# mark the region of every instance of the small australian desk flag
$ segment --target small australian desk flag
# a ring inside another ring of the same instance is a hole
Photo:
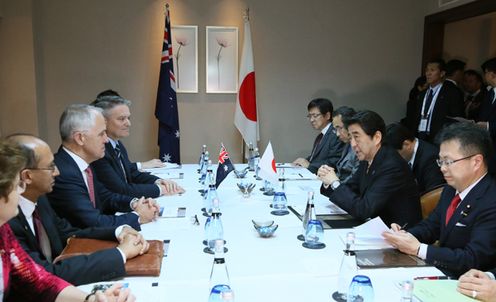
[[[216,189],[220,185],[222,181],[226,178],[229,173],[234,170],[234,167],[229,157],[229,155],[226,149],[222,143],[218,161],[218,166],[216,174]]]

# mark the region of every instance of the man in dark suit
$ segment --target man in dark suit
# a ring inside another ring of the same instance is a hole
[[[464,110],[463,95],[457,87],[452,82],[444,81],[445,73],[445,64],[443,60],[432,60],[427,63],[425,74],[429,88],[418,96],[418,107],[416,111],[416,115],[414,122],[415,136],[426,141],[433,143],[438,132],[447,124],[451,123],[450,117],[460,117],[464,116]]]
[[[32,258],[50,272],[73,284],[77,285],[107,280],[125,276],[124,262],[134,257],[146,251],[148,244],[138,232],[128,226],[104,228],[97,228],[79,229],[71,226],[67,220],[59,218],[53,210],[44,195],[52,190],[54,179],[59,173],[49,146],[41,139],[28,135],[15,135],[8,138],[21,146],[26,154],[27,164],[20,177],[27,187],[19,200],[19,214],[8,222],[21,245]],[[108,240],[119,240],[120,244],[117,248],[102,250],[91,254],[72,257],[54,264],[53,260],[61,253],[66,244],[68,238],[72,236]]]
[[[491,176],[487,172],[487,161],[492,152],[492,147],[487,132],[470,123],[456,123],[445,128],[440,135],[440,148],[438,164],[448,185],[444,188],[438,204],[432,213],[424,220],[407,231],[402,231],[399,225],[395,223],[391,225],[392,231],[382,233],[386,240],[401,251],[408,254],[419,257],[434,265],[450,276],[457,277],[471,268],[486,270],[496,266],[496,198],[496,184]]]
[[[422,140],[415,138],[411,131],[399,123],[394,123],[386,126],[386,144],[398,151],[401,157],[406,161],[413,172],[416,179],[420,194],[428,192],[436,188],[445,183],[443,176],[436,162],[439,151],[438,147]]]
[[[359,165],[359,161],[356,155],[351,146],[350,141],[350,135],[346,127],[344,127],[344,121],[352,117],[356,113],[354,109],[346,106],[342,106],[334,111],[333,116],[333,122],[332,124],[335,130],[338,137],[345,145],[343,149],[342,154],[339,160],[336,164],[336,174],[343,183],[345,183],[349,181],[357,170]]]
[[[496,58],[492,58],[483,63],[481,67],[484,73],[485,80],[490,87],[481,105],[478,125],[482,128],[488,131],[492,140],[494,149],[496,146]],[[496,159],[493,157],[490,167],[490,172],[496,172]]]
[[[361,219],[373,218],[379,216],[386,224],[398,220],[402,223],[412,225],[421,220],[421,210],[418,190],[413,176],[407,164],[394,149],[384,146],[382,142],[385,131],[385,125],[383,120],[377,113],[370,111],[360,111],[344,123],[351,135],[351,145],[360,161],[359,169],[346,184],[342,183],[335,173],[334,169],[326,166],[320,168],[317,174],[324,185],[321,189],[321,193],[329,197],[331,201],[356,218]]]
[[[482,77],[478,72],[472,69],[464,71],[463,88],[465,92],[465,117],[470,120],[479,121],[481,106],[485,98],[488,91],[485,88]]]
[[[321,132],[319,134],[315,139],[311,153],[307,158],[298,158],[292,163],[295,165],[305,167],[313,173],[316,173],[320,166],[327,165],[334,167],[340,158],[341,156],[344,145],[337,137],[332,126],[332,120],[333,106],[330,100],[322,98],[311,100],[307,106],[308,112],[307,116],[313,128]]]
[[[119,96],[104,96],[97,98],[92,105],[101,109],[106,121],[107,133],[109,140],[105,145],[105,156],[98,160],[94,161],[91,165],[101,183],[109,190],[113,192],[136,197],[150,197],[154,198],[164,195],[171,195],[184,192],[185,191],[174,182],[170,180],[161,179],[149,173],[139,171],[136,165],[132,163],[129,159],[127,151],[120,139],[129,136],[130,120],[130,108],[131,102]]]
[[[95,226],[116,226],[127,224],[140,231],[140,224],[151,222],[157,216],[159,209],[154,199],[137,198],[108,191],[98,180],[89,164],[103,157],[105,152],[105,145],[107,141],[105,121],[100,109],[87,105],[70,105],[63,113],[60,120],[60,132],[62,140],[62,145],[55,156],[55,163],[61,173],[55,179],[55,184],[52,192],[47,195],[53,208],[59,216],[65,218],[73,225],[81,228]],[[117,211],[126,213],[121,215],[115,215]]]

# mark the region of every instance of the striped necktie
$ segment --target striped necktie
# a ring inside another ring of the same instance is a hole
[[[94,183],[93,174],[91,169],[89,165],[84,171],[87,177],[88,189],[89,194],[91,203],[92,203],[93,207],[96,207],[95,196],[94,187]]]
[[[117,160],[122,170],[124,176],[124,180],[128,183],[126,171],[124,167],[124,165],[122,159],[122,155],[119,142],[116,142],[116,144],[114,150],[116,154]]]

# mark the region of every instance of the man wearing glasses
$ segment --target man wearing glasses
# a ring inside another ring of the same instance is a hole
[[[424,220],[406,232],[395,223],[391,224],[391,231],[383,233],[384,238],[392,245],[403,252],[423,259],[437,267],[449,276],[457,277],[472,268],[486,270],[496,266],[496,212],[496,185],[493,178],[488,173],[488,161],[492,154],[492,146],[488,133],[472,124],[466,123],[458,123],[446,127],[441,133],[439,138],[440,144],[439,158],[437,162],[448,185],[444,188],[438,204],[432,213]]]
[[[332,118],[333,106],[330,100],[322,98],[311,100],[307,106],[308,112],[307,117],[312,127],[320,132],[314,142],[310,155],[305,158],[297,158],[293,163],[294,165],[304,167],[311,171],[312,173],[316,173],[320,166],[325,165],[335,167],[341,156],[344,145],[338,138],[333,130],[332,123],[331,124]]]

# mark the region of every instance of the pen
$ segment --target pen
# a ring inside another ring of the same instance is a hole
[[[303,178],[303,175],[300,173],[297,174],[302,178]]]
[[[421,277],[415,277],[414,280],[450,280],[451,278],[447,276],[425,276]]]
[[[408,224],[408,222],[407,222],[401,226],[400,229],[400,230],[404,230],[405,228]]]

